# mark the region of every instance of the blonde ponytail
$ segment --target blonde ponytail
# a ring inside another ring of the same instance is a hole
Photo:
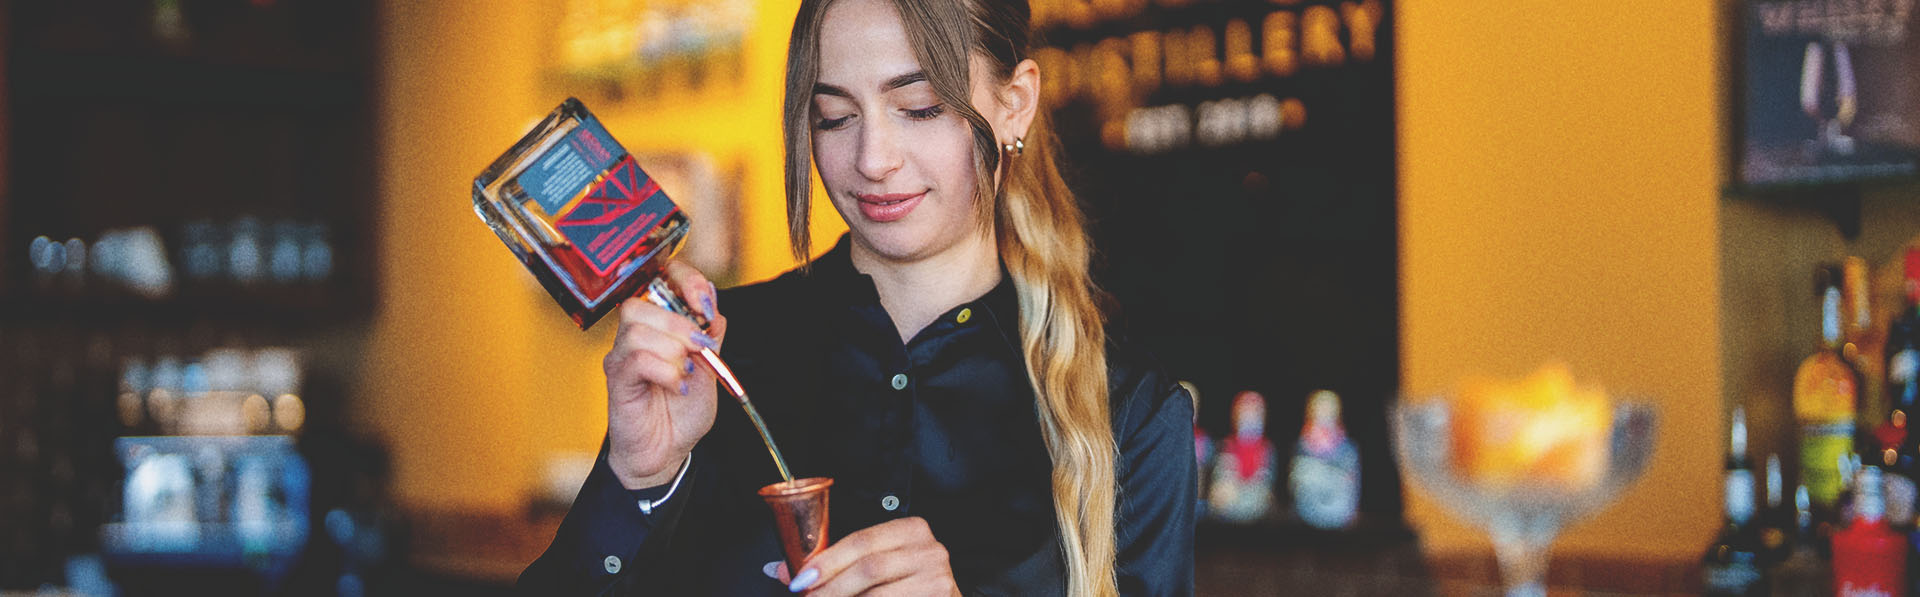
[[[1104,324],[1090,275],[1091,251],[1081,211],[1058,172],[1053,151],[1057,145],[1043,112],[1037,119],[1023,155],[1009,159],[1005,186],[995,210],[995,227],[1001,255],[1018,291],[1022,350],[1037,399],[1041,427],[1053,462],[1053,500],[1067,564],[1070,596],[1100,596],[1117,594],[1115,575],[1116,448],[1109,410]]]

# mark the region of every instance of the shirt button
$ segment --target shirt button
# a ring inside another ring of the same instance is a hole
[[[616,574],[620,571],[622,564],[621,560],[616,556],[608,555],[603,562],[606,573],[612,574]]]
[[[881,505],[885,511],[894,511],[898,509],[899,505],[899,499],[893,495],[885,495],[881,501]]]
[[[971,316],[971,312],[970,308],[963,308],[957,316],[957,323],[964,324],[970,320]]]
[[[901,374],[897,374],[891,378],[891,387],[896,390],[904,390],[908,383],[908,377],[903,373]]]

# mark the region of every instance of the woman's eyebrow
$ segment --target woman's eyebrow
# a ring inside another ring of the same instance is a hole
[[[915,71],[888,79],[882,86],[882,92],[895,90],[918,82],[924,82],[928,79],[923,71]]]
[[[881,87],[882,93],[898,89],[916,83],[928,81],[924,71],[915,71],[893,77],[884,82]],[[851,99],[852,95],[843,88],[830,84],[816,82],[813,88],[814,95],[826,95]]]

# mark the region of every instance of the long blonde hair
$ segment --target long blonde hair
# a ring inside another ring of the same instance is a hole
[[[1109,409],[1104,320],[1090,274],[1092,251],[1079,205],[1059,173],[1056,139],[1044,106],[1039,109],[1024,141],[1025,150],[1005,155],[989,124],[971,104],[970,56],[988,58],[995,82],[1005,82],[1031,51],[1030,6],[1023,0],[894,0],[915,56],[935,92],[946,105],[969,122],[975,141],[976,200],[983,225],[992,225],[1000,256],[1019,296],[1021,349],[1036,398],[1040,426],[1052,462],[1052,493],[1070,595],[1085,597],[1116,595],[1115,563],[1116,451]],[[802,0],[789,45],[784,115],[786,193],[791,246],[797,259],[810,259],[812,94],[818,75],[820,26],[830,0]],[[994,177],[1004,166],[1002,185]]]

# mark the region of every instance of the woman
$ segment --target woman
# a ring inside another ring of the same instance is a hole
[[[785,114],[790,234],[795,255],[808,257],[809,175],[815,170],[850,232],[820,259],[769,282],[718,293],[696,270],[677,262],[668,268],[672,283],[714,322],[708,335],[683,318],[638,300],[621,306],[619,335],[605,360],[610,419],[606,447],[549,550],[522,575],[521,587],[542,594],[581,593],[854,595],[859,594],[1186,594],[1192,591],[1192,524],[1195,483],[1189,400],[1176,384],[1107,336],[1088,272],[1090,250],[1078,207],[1055,169],[1052,136],[1039,102],[1040,71],[1029,59],[1028,8],[1019,0],[805,0],[799,10],[790,47]],[[769,512],[754,490],[779,479],[754,430],[691,356],[701,348],[720,348],[754,398],[796,477],[832,476],[830,545],[795,574],[785,570]]]

